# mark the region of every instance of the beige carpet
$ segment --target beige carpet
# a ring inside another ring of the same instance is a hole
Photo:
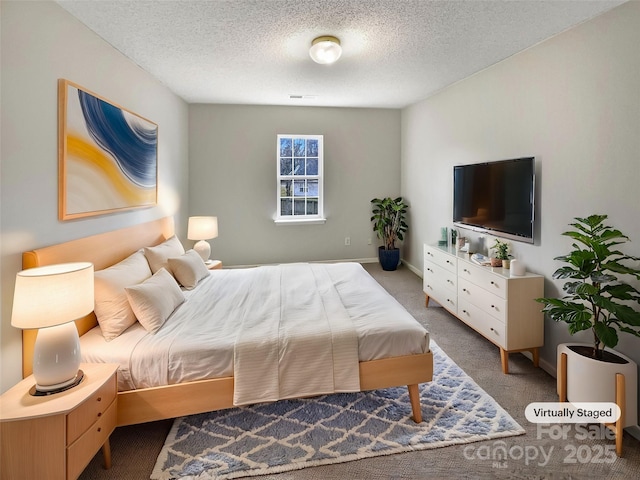
[[[542,370],[534,368],[530,360],[519,354],[510,355],[510,375],[501,374],[499,349],[438,307],[425,308],[420,278],[403,266],[395,272],[385,272],[376,264],[366,264],[366,269],[428,329],[432,337],[450,357],[525,428],[527,433],[522,436],[438,449],[392,455],[262,477],[271,480],[329,480],[470,479],[640,479],[640,442],[626,433],[624,437],[624,457],[608,463],[606,448],[614,442],[597,438],[580,439],[575,437],[598,436],[599,431],[587,436],[571,429],[564,439],[554,439],[556,431],[538,431],[537,426],[528,422],[524,414],[525,406],[532,401],[556,401],[555,380]],[[118,428],[111,437],[112,469],[102,469],[102,456],[99,452],[80,478],[84,480],[99,480],[108,479],[129,480],[148,479],[173,421],[172,420]]]

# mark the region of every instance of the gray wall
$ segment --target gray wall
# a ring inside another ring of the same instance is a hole
[[[21,332],[11,326],[11,307],[16,273],[21,269],[21,255],[23,251],[151,220],[173,214],[179,231],[186,231],[188,159],[188,105],[53,2],[13,2],[4,0],[0,3],[1,13],[1,143],[0,206],[1,258],[0,391],[4,391],[21,379]],[[66,222],[58,221],[57,202],[58,198],[57,84],[58,78],[67,78],[159,124],[159,206],[150,208]]]
[[[605,14],[534,47],[461,82],[430,98],[402,111],[402,192],[412,204],[414,220],[404,258],[417,270],[422,270],[422,243],[437,243],[441,226],[451,226],[453,165],[534,155],[537,162],[537,205],[538,231],[534,245],[512,242],[516,257],[522,260],[529,270],[546,276],[546,296],[559,295],[562,282],[551,281],[552,273],[562,264],[552,259],[571,250],[571,240],[562,236],[572,218],[597,213],[608,213],[610,222],[633,240],[623,248],[627,253],[640,257],[640,54],[640,2],[629,2]],[[591,341],[589,333],[570,338],[565,325],[547,321],[545,327],[545,346],[541,353],[543,365],[555,372],[556,344],[568,341]],[[640,364],[640,338],[624,334],[617,349]]]
[[[189,205],[190,215],[218,215],[219,237],[210,241],[212,248],[212,257],[222,260],[225,265],[246,265],[298,261],[313,261],[376,258],[378,242],[372,229],[370,200],[375,197],[399,195],[400,188],[400,110],[257,106],[189,105],[189,146],[190,150]],[[277,184],[276,134],[324,134],[325,209],[326,223],[322,225],[275,226]],[[345,237],[351,237],[351,246],[345,246]]]

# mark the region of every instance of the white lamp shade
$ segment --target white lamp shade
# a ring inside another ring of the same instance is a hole
[[[88,262],[78,262],[40,267],[24,270],[17,274],[15,288],[11,323],[15,327],[23,329],[32,329],[49,327],[62,324],[82,318],[94,310],[94,271],[93,264]]]
[[[322,64],[332,64],[340,58],[342,51],[339,39],[332,36],[322,36],[313,40],[309,53],[311,58],[317,63]]]
[[[92,263],[80,262],[76,263],[59,264],[23,270],[17,274],[11,323],[15,327],[25,329],[39,329],[34,346],[33,372],[36,382],[36,391],[54,393],[71,387],[79,382],[80,346],[77,328],[73,321],[82,318],[94,310],[94,268]]]
[[[193,217],[189,217],[188,224],[188,229],[187,236],[189,240],[206,240],[218,237],[218,226],[217,217],[213,216],[195,216]]]

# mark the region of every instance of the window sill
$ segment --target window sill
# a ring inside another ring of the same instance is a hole
[[[309,219],[291,219],[293,220],[285,219],[277,219],[274,221],[276,225],[280,226],[299,225],[318,225],[326,223],[326,218],[313,218]]]

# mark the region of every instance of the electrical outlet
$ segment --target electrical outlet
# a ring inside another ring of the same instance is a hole
[[[345,246],[350,246],[351,244],[351,242],[350,237],[345,237]]]
[[[372,244],[372,242],[371,238],[368,238],[367,244],[370,245]]]

